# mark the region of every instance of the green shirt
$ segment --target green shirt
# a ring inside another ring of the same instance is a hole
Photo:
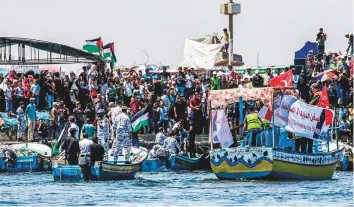
[[[218,77],[212,77],[210,78],[211,82],[211,89],[214,90],[219,90],[221,89],[220,82],[220,78]]]

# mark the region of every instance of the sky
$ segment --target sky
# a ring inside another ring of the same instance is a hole
[[[58,1],[48,0],[0,0],[2,19],[0,29],[0,36],[7,36],[31,38],[64,44],[78,48],[82,48],[85,40],[102,36],[104,44],[114,42],[118,65],[132,66],[136,64],[142,64],[148,60],[143,50],[149,55],[149,64],[160,64],[169,65],[173,68],[182,62],[184,42],[186,38],[196,38],[217,32],[221,34],[223,28],[228,27],[228,17],[220,14],[220,4],[225,3],[225,0],[129,0],[103,0],[99,1],[87,0],[62,0]],[[326,51],[345,51],[348,42],[344,37],[345,32],[352,33],[353,29],[353,0],[245,0],[240,1],[242,9],[241,14],[234,17],[234,49],[235,53],[242,55],[245,65],[257,65],[257,54],[259,54],[259,65],[274,65],[293,64],[294,52],[302,47],[306,41],[315,41],[316,35],[320,27],[323,27],[328,39],[326,43]]]

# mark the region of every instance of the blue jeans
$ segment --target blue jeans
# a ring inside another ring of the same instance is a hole
[[[248,138],[247,144],[250,146],[260,146],[261,142],[260,144],[261,140],[257,140],[257,134],[261,132],[261,130],[259,129],[250,129],[249,128],[248,133],[250,133],[250,137],[249,135]]]
[[[340,89],[340,97],[343,104],[346,104],[348,99],[349,99],[349,91],[347,90]]]
[[[6,100],[6,110],[5,111],[7,112],[12,111],[12,101],[7,99]]]
[[[47,100],[47,105],[48,109],[52,109],[54,101],[54,96],[52,95],[47,94],[46,98]]]
[[[185,87],[183,86],[177,86],[177,92],[182,96],[184,96],[184,91]]]

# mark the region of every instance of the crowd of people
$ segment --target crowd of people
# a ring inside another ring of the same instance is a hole
[[[117,108],[127,108],[127,115],[132,117],[147,105],[151,105],[152,109],[149,115],[149,125],[139,132],[158,134],[176,139],[178,144],[188,141],[184,149],[195,155],[194,144],[195,134],[208,134],[208,114],[207,107],[208,91],[235,88],[244,88],[267,87],[270,80],[289,70],[293,70],[293,86],[298,90],[299,96],[308,103],[316,104],[318,100],[318,93],[327,84],[331,107],[340,109],[340,121],[348,126],[343,130],[352,134],[353,105],[353,63],[351,59],[353,52],[353,35],[345,34],[349,38],[348,55],[343,55],[336,53],[325,52],[325,43],[327,36],[321,30],[316,39],[318,43],[318,54],[308,54],[307,61],[307,70],[303,69],[300,74],[296,74],[296,70],[292,68],[278,69],[274,71],[268,68],[265,74],[261,74],[258,70],[253,71],[249,67],[244,74],[234,72],[232,65],[228,67],[228,72],[198,70],[179,67],[177,73],[169,73],[164,66],[161,72],[153,72],[148,66],[145,71],[132,69],[128,71],[106,68],[99,64],[86,65],[78,75],[72,72],[64,76],[58,73],[51,73],[47,71],[41,71],[38,75],[31,71],[24,73],[17,73],[13,70],[5,77],[0,73],[0,110],[12,114],[18,114],[18,139],[25,139],[25,116],[27,120],[27,141],[33,140],[36,116],[34,111],[41,110],[46,110],[50,113],[52,120],[52,137],[56,139],[67,123],[75,123],[75,136],[79,139],[96,137],[100,140],[114,139],[112,109]],[[228,106],[227,114],[230,120],[231,128],[237,133],[239,127],[238,104]],[[316,76],[320,73],[331,69],[338,75],[332,79],[322,80],[316,80]],[[175,144],[174,140],[168,140],[167,148]],[[257,108],[256,100],[246,103]],[[163,141],[158,140],[163,145],[167,145]]]

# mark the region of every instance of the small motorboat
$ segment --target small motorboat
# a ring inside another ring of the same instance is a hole
[[[85,154],[80,155],[79,165],[65,165],[62,158],[56,158],[57,163],[54,164],[52,169],[53,171],[53,177],[54,181],[78,181],[97,180],[101,181],[110,180],[129,180],[134,179],[137,173],[140,169],[143,162],[147,157],[148,154],[146,148],[140,148],[132,147],[130,157],[130,164],[126,164],[124,159],[124,155],[125,151],[123,149],[123,156],[119,156],[117,161],[114,161],[112,154],[112,150],[109,151],[108,161],[97,161],[92,166],[89,160],[89,156]],[[63,152],[59,155],[63,158]]]
[[[108,161],[96,162],[91,170],[91,179],[98,180],[130,180],[135,178],[135,176],[140,169],[144,160],[146,160],[148,153],[146,148],[140,148],[132,147],[131,150],[130,160],[130,164],[126,164],[124,159],[124,155],[119,157],[115,162],[110,149],[109,153]]]

